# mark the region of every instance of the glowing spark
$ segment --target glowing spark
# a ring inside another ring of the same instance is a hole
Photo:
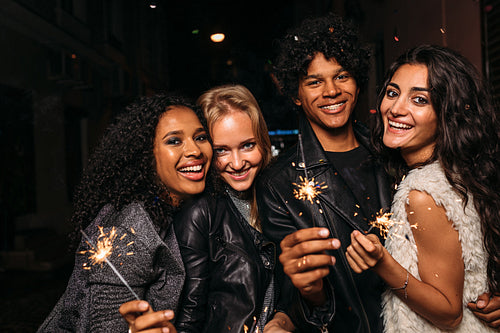
[[[103,233],[103,227],[98,226],[100,233],[98,240],[97,245],[95,245],[85,232],[81,229],[80,231],[86,240],[87,244],[92,247],[88,252],[93,254],[88,258],[94,261],[94,265],[97,263],[101,263],[105,261],[115,274],[122,282],[127,289],[132,293],[136,300],[140,300],[139,296],[136,294],[124,278],[119,272],[113,264],[108,260],[108,256],[111,255],[112,251],[113,240],[116,238],[116,231],[113,226],[109,233]],[[79,253],[84,253],[88,251],[83,251]],[[94,257],[99,261],[95,261]],[[85,266],[84,269],[88,269]]]
[[[313,200],[318,194],[322,193],[321,189],[325,189],[329,186],[323,184],[325,183],[323,182],[320,184],[314,181],[314,177],[309,181],[308,179],[301,176],[299,176],[301,182],[297,184],[298,183],[292,183],[297,188],[292,191],[296,199],[303,200],[308,200],[313,205]]]
[[[384,213],[382,208],[381,210],[377,213],[374,221],[370,221],[369,224],[371,227],[375,227],[379,229],[380,233],[380,237],[381,236],[385,239],[387,239],[388,232],[391,227],[397,223],[390,219],[390,216],[392,216],[392,213]]]
[[[391,219],[392,213],[384,213],[382,208],[377,212],[375,220],[369,222],[370,228],[368,232],[375,227],[380,230],[380,236],[387,240],[389,230],[393,227],[400,227],[405,223],[401,222],[395,221]],[[416,223],[409,227],[417,229],[418,224]],[[402,237],[395,232],[394,232],[391,235]]]
[[[93,265],[98,264],[102,265],[108,257],[112,254],[113,250],[113,242],[117,236],[115,227],[113,227],[109,233],[104,233],[103,228],[104,227],[98,226],[100,233],[97,240],[96,246],[87,251],[92,255],[88,257],[92,262]],[[89,245],[91,245],[88,241]]]

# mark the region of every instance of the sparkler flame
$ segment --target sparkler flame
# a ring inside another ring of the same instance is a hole
[[[324,182],[320,183],[315,182],[314,177],[310,180],[299,175],[300,181],[301,179],[300,183],[291,183],[296,187],[293,191],[295,198],[301,200],[308,200],[312,204],[315,197],[323,191],[320,191],[328,187]]]
[[[91,248],[88,252],[92,254],[89,257],[93,265],[100,264],[102,268],[102,266],[105,261],[105,259],[109,257],[113,252],[113,242],[117,236],[115,227],[112,227],[109,233],[104,233],[103,228],[104,227],[98,226],[100,233],[97,239],[96,248]]]
[[[390,217],[394,213],[384,213],[382,208],[380,211],[376,213],[375,219],[374,221],[370,221],[369,224],[371,227],[369,231],[374,227],[378,228],[380,232],[380,236],[384,238],[385,239],[387,239],[388,233],[390,228],[395,225],[400,224],[398,225],[402,224],[400,222],[396,222],[390,219]]]
[[[93,265],[100,264],[101,268],[105,261],[115,274],[122,282],[127,289],[132,293],[137,300],[140,300],[139,296],[136,294],[124,278],[119,272],[116,268],[107,258],[112,254],[114,248],[117,248],[118,246],[114,247],[113,242],[117,236],[115,227],[112,227],[109,233],[105,233],[102,226],[98,226],[100,233],[97,239],[97,243],[95,245],[87,234],[82,230],[80,230],[85,239],[87,244],[92,248],[86,251],[81,251],[80,254],[91,253],[89,257]],[[85,263],[83,269],[90,269],[90,267],[87,267]],[[130,256],[134,252],[130,252],[126,254]],[[135,242],[130,242],[127,246],[134,243]],[[123,235],[120,239],[124,239]],[[132,228],[132,232],[135,233],[135,232]]]
[[[369,224],[371,226],[368,232],[375,227],[379,229],[381,238],[387,239],[389,230],[393,227],[397,227],[399,228],[405,223],[401,222],[395,221],[389,218],[394,214],[392,213],[384,213],[382,208],[380,211],[376,213],[375,221],[370,221]],[[412,228],[418,228],[416,223],[409,226]],[[391,235],[402,237],[395,232],[394,231]]]

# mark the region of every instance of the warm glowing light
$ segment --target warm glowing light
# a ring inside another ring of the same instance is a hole
[[[399,228],[405,223],[401,222],[395,221],[391,219],[392,213],[384,213],[382,208],[377,214],[374,221],[370,221],[369,224],[372,227],[367,231],[369,231],[374,227],[380,229],[380,236],[387,240],[389,230],[393,227],[397,227]],[[395,230],[391,235],[401,237]],[[411,228],[417,228],[417,224],[413,224],[415,225],[410,225]]]
[[[93,265],[98,264],[102,265],[108,257],[112,254],[113,250],[113,242],[116,237],[116,229],[113,227],[109,233],[104,233],[103,227],[99,226],[100,235],[98,237],[96,245],[96,249],[93,248],[87,251],[92,254],[89,257]]]
[[[222,33],[214,33],[216,34],[212,34],[210,37],[211,40],[216,43],[222,42],[225,38],[225,35]]]
[[[319,184],[313,178],[310,180],[299,175],[301,182],[297,184],[298,183],[291,183],[297,188],[293,190],[294,198],[301,200],[308,200],[313,205],[313,200],[318,194],[322,193],[321,189],[326,189],[328,186],[323,183]]]
[[[380,231],[380,235],[385,239],[387,238],[388,232],[391,227],[397,223],[390,219],[390,216],[392,216],[392,213],[384,213],[382,208],[376,215],[376,219],[374,221],[370,221],[369,224],[370,226],[378,228]]]
[[[139,296],[133,290],[128,283],[116,268],[107,258],[112,254],[113,248],[117,248],[119,246],[113,247],[113,242],[117,236],[115,227],[112,227],[111,231],[107,233],[104,233],[103,228],[104,227],[98,226],[100,233],[97,239],[96,245],[83,230],[80,230],[87,243],[90,247],[90,249],[86,251],[81,251],[80,254],[91,253],[90,259],[93,261],[93,265],[98,264],[102,265],[105,261],[114,273],[134,296],[136,300],[140,300]],[[83,265],[83,269],[89,270],[90,269],[85,262]],[[133,241],[126,244],[128,246],[134,243]],[[126,254],[129,255],[133,255],[133,251]],[[135,234],[135,231],[131,228],[131,232]],[[125,237],[123,236],[119,239],[121,240]],[[121,255],[119,253],[118,257]]]
[[[79,252],[82,254],[88,253],[91,255],[88,257],[91,261],[91,264],[94,265],[98,264],[102,266],[105,262],[108,257],[110,257],[113,252],[113,250],[119,247],[114,245],[114,242],[117,237],[117,233],[115,227],[112,227],[110,231],[105,233],[102,226],[98,226],[100,233],[95,244],[96,245],[92,244],[87,241],[88,244],[91,248],[88,250]],[[118,240],[123,240],[127,235],[125,232]],[[125,244],[128,246],[134,244],[134,240]],[[84,265],[84,269],[90,269],[85,263]],[[133,255],[133,252],[127,252],[126,255]],[[136,232],[131,228],[132,233]],[[116,256],[121,256],[121,253]]]

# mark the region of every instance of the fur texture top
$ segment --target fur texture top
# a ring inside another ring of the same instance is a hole
[[[479,217],[470,196],[465,208],[460,197],[453,189],[447,180],[438,161],[425,166],[411,170],[406,177],[400,184],[394,198],[392,208],[392,220],[404,223],[394,225],[390,230],[385,245],[391,255],[416,278],[420,280],[418,268],[418,251],[408,219],[405,206],[408,202],[408,194],[413,190],[425,192],[432,196],[436,204],[444,208],[448,219],[453,222],[453,227],[458,231],[464,265],[463,318],[459,326],[453,330],[449,330],[445,332],[497,332],[477,319],[467,307],[467,303],[476,300],[477,296],[487,291],[487,273],[486,269],[487,255],[484,247]],[[441,330],[414,312],[391,291],[387,290],[383,296],[383,312],[385,332],[443,332]]]

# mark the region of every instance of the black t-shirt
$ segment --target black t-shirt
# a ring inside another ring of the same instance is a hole
[[[368,220],[372,220],[381,207],[381,204],[378,195],[378,190],[374,170],[374,166],[371,154],[364,146],[360,146],[352,150],[344,152],[326,152],[328,158],[352,192],[365,216]]]

